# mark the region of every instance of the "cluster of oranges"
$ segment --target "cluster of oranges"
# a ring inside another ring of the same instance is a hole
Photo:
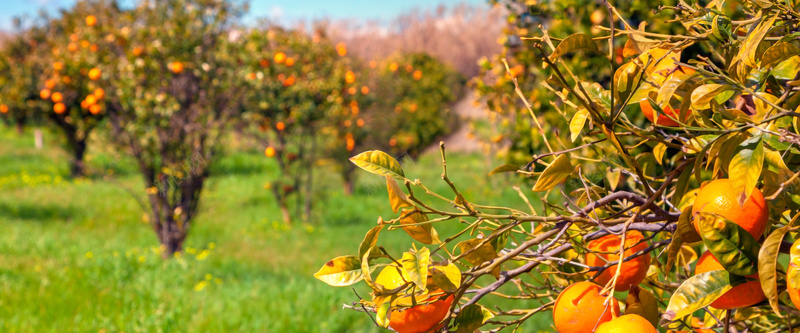
[[[602,294],[603,288],[594,282],[582,281],[570,285],[561,292],[556,300],[553,311],[555,327],[561,333],[596,332],[657,332],[656,328],[646,319],[635,314],[619,316],[619,305],[615,298]],[[732,183],[729,179],[717,179],[706,184],[697,192],[692,211],[693,217],[702,212],[717,214],[737,224],[757,239],[761,237],[768,225],[769,213],[763,194],[756,188],[741,207],[738,203]],[[620,269],[615,265],[609,267],[596,277],[594,281],[604,285],[610,284],[616,273],[615,290],[624,292],[639,284],[645,279],[650,263],[650,256],[646,253],[622,263]],[[758,280],[758,273],[747,277],[752,280],[739,284],[711,303],[712,307],[719,309],[733,309],[751,306],[763,301],[765,297]],[[589,242],[587,247],[586,264],[593,267],[603,267],[608,262],[619,260],[620,236],[610,235]],[[637,231],[629,231],[626,235],[624,257],[629,258],[638,253],[644,253],[648,246],[643,235]],[[711,271],[724,270],[724,268],[713,254],[707,251],[698,259],[695,269],[695,275]],[[800,305],[800,286],[795,286],[789,283],[789,293],[795,305]],[[790,273],[800,266],[800,243],[792,249],[798,253],[789,268]],[[692,322],[699,332],[703,332],[702,325]],[[698,219],[694,218],[695,228]]]

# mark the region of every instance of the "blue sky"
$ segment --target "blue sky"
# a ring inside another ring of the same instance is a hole
[[[387,20],[415,8],[424,9],[434,9],[438,4],[452,5],[465,2],[472,4],[485,4],[486,0],[327,0],[250,0],[251,9],[248,18],[262,17],[279,18],[285,22],[300,19],[320,19],[324,18],[339,19],[353,18]],[[12,17],[26,14],[34,17],[41,7],[54,8],[69,8],[75,1],[73,0],[0,0],[0,29],[10,29]],[[124,4],[132,4],[136,0],[120,0]]]

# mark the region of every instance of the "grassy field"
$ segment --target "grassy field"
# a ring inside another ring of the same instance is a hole
[[[69,180],[65,153],[59,149],[54,136],[47,133],[45,150],[34,150],[31,132],[20,135],[6,128],[0,129],[0,295],[0,332],[378,332],[367,316],[341,307],[356,298],[351,288],[331,288],[311,276],[331,257],[356,253],[359,242],[378,217],[393,218],[382,179],[362,172],[354,196],[344,196],[338,178],[324,164],[317,167],[316,204],[312,220],[284,226],[270,193],[262,187],[277,172],[269,160],[256,152],[229,153],[215,165],[183,257],[165,261],[160,258],[157,241],[136,198],[144,199],[141,183],[129,160],[115,153],[112,148],[96,144],[90,148],[88,163],[94,174],[87,179]],[[524,206],[507,176],[484,177],[490,168],[481,156],[454,155],[447,160],[452,179],[463,188],[466,198],[519,207]],[[441,172],[437,154],[429,154],[405,165],[407,177],[421,179],[436,192],[448,194],[446,186],[438,177]],[[399,230],[382,234],[380,242],[396,252],[411,247],[412,239]],[[526,332],[549,331],[550,315],[543,314],[524,327]],[[458,229],[458,224],[436,225],[440,235],[449,235]],[[355,288],[360,295],[368,296],[363,282]],[[518,302],[514,307],[525,308],[536,306],[531,302]]]

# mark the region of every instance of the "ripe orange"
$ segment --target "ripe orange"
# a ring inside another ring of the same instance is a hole
[[[0,104],[0,113],[4,113],[2,114],[8,113],[9,109],[7,105],[3,104]]]
[[[40,92],[40,98],[45,99],[45,100],[49,98],[51,94],[51,91],[48,89],[42,89]]]
[[[93,93],[96,98],[97,99],[99,100],[104,98],[105,95],[105,91],[101,88],[97,88]]]
[[[288,87],[294,85],[295,81],[295,77],[294,76],[290,76],[284,80],[282,84],[283,84],[284,87]]]
[[[66,110],[66,108],[64,104],[62,103],[56,103],[53,108],[54,112],[57,114],[61,114],[65,112]]]
[[[591,21],[593,25],[600,25],[605,19],[606,15],[606,11],[601,9],[597,9],[591,13],[590,17],[590,21]]]
[[[259,59],[259,63],[260,67],[264,68],[268,66],[269,64],[268,60],[266,59],[261,59],[260,61]]]
[[[96,104],[97,100],[97,98],[93,95],[88,95],[85,99],[86,102],[88,106],[91,106]]]
[[[347,71],[345,75],[345,82],[349,84],[355,82],[356,78],[355,73],[351,71]]]
[[[268,157],[274,157],[276,153],[276,150],[271,146],[270,146],[265,149],[265,155]]]
[[[628,314],[621,316],[600,325],[595,332],[596,333],[658,333],[658,330],[646,319],[640,315],[632,314]]]
[[[59,71],[63,69],[63,63],[57,61],[53,63],[53,67],[55,71]]]
[[[422,76],[422,72],[419,70],[415,70],[413,74],[413,78],[416,80],[420,80]]]
[[[346,56],[347,52],[346,44],[343,42],[341,42],[336,45],[336,49],[338,54],[343,57]]]
[[[389,65],[389,69],[393,72],[397,71],[399,66],[397,63],[392,63]]]
[[[92,27],[90,26],[94,26],[97,22],[97,18],[96,17],[92,15],[88,15],[85,20],[86,25]]]
[[[739,206],[737,196],[729,179],[717,179],[703,186],[697,194],[692,211],[692,213],[695,218],[694,226],[699,231],[696,222],[696,215],[700,212],[705,212],[718,214],[730,220],[749,232],[755,238],[759,240],[767,227],[769,220],[769,210],[767,206],[762,192],[756,188],[745,202],[743,206]]]
[[[360,118],[358,119],[357,120],[356,125],[359,127],[363,127],[365,124],[364,120]]]
[[[284,62],[285,61],[287,57],[285,53],[283,52],[277,52],[274,56],[274,62],[279,64]]]
[[[718,309],[730,309],[746,307],[756,304],[766,299],[758,280],[758,274],[754,274],[747,277],[756,279],[756,281],[749,281],[741,284],[734,287],[712,303],[711,306]],[[708,250],[698,259],[694,274],[699,274],[711,271],[720,270],[724,270],[724,268],[714,256]]]
[[[596,253],[587,253],[586,258],[587,265],[597,267],[604,266],[607,261],[614,261],[619,260],[619,248],[621,244],[621,237],[616,235],[608,235],[603,237],[589,242],[588,249]],[[650,257],[648,253],[623,263],[621,268],[620,275],[617,279],[615,291],[628,291],[632,286],[637,285],[645,278],[648,269],[650,265]],[[642,234],[638,231],[628,231],[626,238],[626,249],[624,253],[625,257],[648,248],[647,242],[641,242],[644,238]],[[616,273],[617,264],[605,270],[602,274],[597,277],[595,281],[603,286],[608,283]]]
[[[89,70],[88,75],[89,78],[94,81],[95,80],[99,79],[101,75],[101,70],[98,68],[93,68]]]
[[[184,69],[184,66],[182,62],[177,62],[177,61],[169,64],[168,66],[171,71],[176,74],[180,74]]]
[[[670,107],[666,107],[659,115],[656,121],[655,119],[655,111],[651,106],[649,101],[643,101],[639,103],[639,104],[642,111],[646,118],[652,122],[657,125],[672,127],[676,127],[681,125],[674,119],[681,119],[681,115],[678,115],[677,111]],[[692,110],[687,110],[686,114],[688,115]]]
[[[604,304],[606,297],[600,294],[602,288],[598,285],[594,283],[586,281],[573,283],[562,291],[557,298],[553,310],[553,317],[556,330],[562,333],[579,333],[592,332],[598,325],[612,320],[614,316],[618,316],[620,311],[618,302],[613,298],[611,304]]]
[[[282,131],[284,130],[286,126],[285,127],[285,123],[281,122],[279,122],[276,124],[276,128],[278,131]]]
[[[63,95],[59,92],[55,92],[50,95],[51,99],[54,103],[58,103],[62,101],[63,99]]]
[[[692,75],[695,71],[690,68],[675,65],[674,58],[678,58],[680,54],[667,54],[668,50],[658,48],[649,51],[639,56],[643,64],[650,62],[651,69],[646,72],[651,75],[651,79],[659,86],[674,77]],[[676,110],[669,105],[665,106],[660,114],[655,119],[655,111],[651,106],[649,101],[646,100],[639,103],[641,109],[644,114],[649,120],[657,125],[675,127],[681,125],[675,119],[680,119],[681,117]],[[693,110],[689,109],[684,116],[684,118]]]
[[[290,67],[294,65],[295,61],[292,57],[287,57],[285,61],[285,65]]]
[[[143,47],[139,46],[135,46],[137,47],[134,47],[132,52],[135,57],[137,57],[143,54],[144,52],[144,51]]]
[[[390,319],[389,326],[399,333],[423,333],[437,331],[441,326],[440,322],[446,317],[454,300],[453,294],[446,298],[423,305],[419,305],[403,310],[392,310],[390,313]]]
[[[55,80],[51,79],[47,79],[45,82],[45,87],[48,89],[53,89],[55,85]]]
[[[89,106],[89,110],[91,114],[96,115],[100,113],[102,109],[101,106],[97,104],[94,104]]]
[[[369,91],[370,91],[368,86],[362,86],[361,91],[361,93],[365,95],[369,93]]]

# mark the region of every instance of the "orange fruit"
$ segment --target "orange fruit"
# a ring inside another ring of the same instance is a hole
[[[735,192],[729,179],[717,179],[703,186],[697,194],[692,211],[693,216],[695,216],[694,225],[699,232],[696,222],[696,215],[700,212],[705,212],[718,214],[730,220],[740,226],[751,234],[755,238],[759,240],[767,227],[769,220],[769,211],[762,193],[758,188],[754,189],[750,196],[745,202],[743,206],[739,206]]]
[[[368,86],[362,86],[361,91],[361,93],[365,95],[369,93],[369,91],[370,91]]]
[[[651,106],[649,101],[646,100],[639,103],[641,110],[648,119],[655,124],[663,126],[676,127],[681,125],[674,119],[681,120],[681,115],[677,114],[679,112],[670,106],[666,106],[658,116],[658,118],[655,118],[655,111]],[[653,80],[660,85],[673,77],[689,75],[693,74],[695,71],[690,68],[679,66],[672,66],[652,72],[652,76]],[[688,109],[684,115],[684,119],[692,110]]]
[[[91,114],[96,115],[100,113],[102,109],[100,105],[94,104],[89,106],[89,110]]]
[[[294,65],[295,61],[292,57],[287,57],[285,61],[285,65],[290,67]]]
[[[271,146],[270,146],[265,149],[265,155],[268,157],[274,157],[276,153],[276,150]]]
[[[393,72],[397,71],[399,66],[397,63],[392,63],[389,65],[389,69]]]
[[[51,94],[51,91],[48,89],[42,89],[40,92],[40,98],[45,99],[45,100],[49,98]]]
[[[2,114],[8,113],[9,109],[7,105],[3,104],[0,104],[0,113],[4,113]]]
[[[358,119],[357,120],[356,125],[359,127],[363,127],[365,124],[364,120],[360,118]]]
[[[90,26],[94,26],[97,22],[97,18],[96,17],[92,15],[88,15],[85,20],[86,25],[92,27]]]
[[[453,294],[444,299],[440,299],[429,304],[419,305],[403,310],[396,310],[392,309],[389,316],[390,320],[389,325],[391,328],[399,333],[423,333],[435,331],[441,328],[441,322],[447,315],[454,300]]]
[[[279,131],[283,131],[285,128],[285,123],[281,122],[278,122],[276,125],[276,129]]]
[[[640,315],[632,314],[626,314],[604,323],[599,326],[595,332],[596,333],[658,333],[658,330],[646,319]]]
[[[422,76],[422,72],[419,70],[415,70],[413,74],[413,78],[416,80],[420,80]]]
[[[346,83],[351,83],[355,82],[356,78],[355,73],[351,71],[347,71],[345,74],[345,79]]]
[[[97,100],[97,98],[93,95],[88,95],[85,99],[86,102],[88,106],[91,106],[96,104]]]
[[[181,73],[184,69],[184,67],[183,63],[179,62],[173,62],[168,65],[168,66],[171,71],[176,74],[177,74]]]
[[[99,79],[101,75],[101,70],[97,68],[93,68],[89,70],[88,75],[89,78],[94,81],[95,80]]]
[[[55,85],[55,80],[51,79],[47,79],[45,82],[45,87],[48,89],[53,89]]]
[[[63,69],[63,63],[57,61],[53,63],[53,67],[55,71],[59,71]]]
[[[294,76],[290,76],[284,80],[282,84],[283,84],[284,87],[288,87],[294,85],[295,81],[295,77]]]
[[[570,285],[561,292],[557,298],[553,310],[553,315],[555,327],[558,332],[565,333],[579,333],[592,332],[598,325],[612,320],[614,316],[618,316],[620,311],[618,302],[613,298],[611,304],[604,304],[606,297],[600,294],[602,288],[598,285],[594,283],[586,281],[581,281]]]
[[[275,63],[283,63],[286,59],[287,57],[285,53],[283,52],[278,52],[274,55],[274,59],[273,59]]]
[[[590,17],[590,21],[595,25],[600,25],[605,19],[606,15],[606,11],[602,9],[597,9],[591,13]]]
[[[62,101],[63,99],[63,95],[59,92],[55,92],[50,95],[51,99],[54,103],[58,103]]]
[[[606,261],[614,261],[619,260],[619,248],[621,244],[621,236],[613,235],[609,235],[590,241],[587,247],[590,250],[597,253],[587,253],[586,258],[587,265],[591,266],[600,267],[606,265]],[[637,285],[645,278],[648,269],[650,265],[650,257],[648,253],[626,262],[623,262],[619,277],[617,278],[615,291],[628,291],[632,286]],[[647,242],[641,242],[644,238],[642,234],[638,231],[628,231],[626,238],[626,249],[623,256],[627,257],[648,247]],[[617,270],[617,264],[607,269],[594,280],[598,283],[604,285],[610,282]]]
[[[260,61],[259,59],[259,63],[260,67],[264,68],[268,66],[269,64],[268,60],[266,59],[261,59]]]
[[[105,91],[101,88],[97,88],[93,93],[95,97],[95,98],[99,100],[104,98],[105,94]]]
[[[66,108],[64,104],[62,103],[56,103],[53,108],[54,112],[57,114],[61,114],[65,112],[66,110]]]
[[[757,273],[747,277],[756,279],[756,281],[749,281],[736,286],[711,303],[711,306],[718,309],[730,309],[746,307],[757,304],[766,298],[761,288]],[[699,274],[711,271],[720,270],[724,270],[724,268],[714,256],[708,250],[698,259],[694,274]]]
[[[800,240],[797,240],[792,246],[790,263],[787,272],[787,291],[789,295],[792,302],[796,308],[800,309],[800,285],[794,285],[791,281],[794,275],[800,274],[797,269],[800,269]]]
[[[138,47],[134,47],[132,52],[134,56],[138,57],[144,53],[144,48],[140,46],[136,46]]]
[[[336,47],[337,53],[342,57],[347,55],[347,51],[346,44],[343,42],[341,42],[336,45]]]

